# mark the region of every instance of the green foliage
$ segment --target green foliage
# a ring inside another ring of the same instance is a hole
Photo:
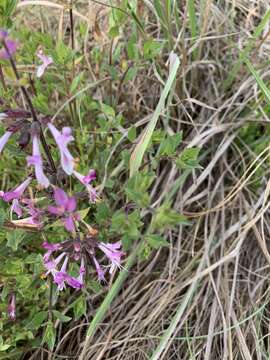
[[[171,208],[171,204],[169,202],[165,202],[162,206],[160,206],[153,217],[151,227],[154,230],[163,230],[163,231],[167,228],[173,227],[177,225],[188,225],[189,223],[186,217],[185,216],[180,214]]]
[[[2,28],[11,27],[12,23],[11,17],[16,8],[18,0],[1,0],[0,5],[0,28]]]
[[[193,147],[195,148],[186,148],[180,155],[176,161],[176,164],[179,168],[184,169],[191,169],[199,166],[198,157],[200,150],[201,149],[197,148]]]
[[[47,344],[50,350],[53,350],[55,344],[56,338],[56,332],[53,323],[50,321],[49,321],[46,327],[45,333],[43,338],[43,342]]]
[[[135,202],[137,206],[143,208],[148,206],[150,202],[150,198],[148,193],[147,192],[147,191],[151,185],[155,177],[154,173],[149,173],[145,171],[143,172],[138,172],[129,179],[125,188],[125,190],[128,200]]]
[[[175,155],[176,150],[179,144],[181,143],[183,134],[181,133],[183,132],[180,132],[176,134],[171,136],[168,136],[161,142],[159,150],[159,155],[164,156],[171,156]]]
[[[17,251],[18,247],[24,239],[26,235],[24,231],[19,229],[15,229],[14,231],[8,233],[7,236],[7,246],[11,248],[12,248],[13,251]]]

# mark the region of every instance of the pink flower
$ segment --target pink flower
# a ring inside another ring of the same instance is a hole
[[[10,131],[6,131],[0,139],[0,154],[8,141],[10,137],[10,136],[14,133]]]
[[[44,262],[49,261],[49,259],[51,255],[54,251],[60,250],[62,249],[62,245],[59,243],[48,243],[46,240],[44,243],[43,241],[42,247],[46,249],[48,251],[43,255]]]
[[[48,122],[48,127],[50,130],[60,151],[61,165],[64,171],[69,175],[71,175],[73,171],[74,167],[74,159],[67,147],[68,143],[74,140],[73,136],[71,134],[71,129],[68,127],[64,127],[61,133],[53,124],[49,123]]]
[[[68,260],[68,256],[66,256],[61,268],[60,271],[56,272],[54,275],[54,281],[58,286],[58,290],[62,291],[65,287],[65,282],[67,279],[68,275],[66,271]]]
[[[9,319],[13,321],[16,319],[16,303],[15,294],[12,294],[8,307],[8,311]]]
[[[7,31],[3,30],[0,30],[0,45],[2,45],[0,51],[0,59],[8,59],[16,52],[17,48],[17,43],[9,38],[8,39],[8,35]],[[4,42],[6,46],[7,50],[5,48],[1,43],[2,42]]]
[[[32,179],[31,177],[28,177],[25,181],[16,188],[15,189],[8,192],[6,192],[0,195],[3,199],[3,200],[7,202],[11,201],[15,199],[20,199],[22,195],[26,189],[29,185]]]
[[[18,200],[19,199],[13,199],[12,204],[10,209],[11,213],[15,212],[19,218],[20,217],[22,216],[22,208]]]
[[[107,257],[111,262],[110,271],[109,269],[110,274],[113,272],[116,267],[121,268],[121,258],[124,254],[123,252],[119,250],[121,247],[121,242],[117,242],[112,244],[108,243],[104,243],[102,242],[98,244],[99,249],[102,250]]]
[[[74,232],[75,230],[75,221],[80,219],[79,218],[79,214],[75,212],[77,206],[76,201],[74,197],[69,197],[65,192],[65,191],[59,188],[55,188],[54,191],[54,198],[57,206],[50,206],[49,205],[48,210],[50,213],[61,217],[61,219],[67,231]]]
[[[42,64],[37,67],[36,76],[39,78],[43,75],[46,69],[49,65],[53,63],[53,61],[51,57],[45,55],[41,53],[43,52],[40,52],[36,54],[42,62]]]
[[[28,156],[27,158],[27,162],[28,166],[32,166],[31,165],[35,167],[35,175],[37,180],[40,185],[46,188],[50,185],[50,183],[43,171],[43,163],[40,151],[39,143],[39,139],[36,133],[33,136],[33,145],[32,156]]]
[[[97,272],[98,276],[98,281],[102,281],[106,282],[104,274],[104,272],[101,267],[96,258],[94,256],[93,259]]]
[[[90,169],[89,173],[85,176],[81,174],[76,171],[73,171],[74,176],[84,185],[85,185],[87,191],[89,195],[90,202],[95,203],[97,196],[96,190],[89,184],[96,179],[96,171],[92,169]]]
[[[11,223],[17,227],[27,228],[36,229],[40,229],[43,225],[43,223],[37,218],[33,216],[31,216],[29,217],[17,220],[12,220]]]
[[[44,265],[47,271],[45,275],[52,274],[54,277],[57,272],[58,272],[57,267],[59,263],[60,263],[62,259],[66,254],[63,251],[57,258],[52,260],[48,260],[47,257],[44,256]]]

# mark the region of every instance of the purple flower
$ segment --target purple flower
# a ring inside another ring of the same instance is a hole
[[[92,169],[90,169],[89,173],[85,176],[81,174],[76,171],[73,171],[74,176],[84,185],[86,186],[86,189],[89,195],[90,201],[90,202],[95,203],[97,198],[97,194],[95,189],[89,184],[96,179],[96,171]]]
[[[107,257],[111,262],[110,270],[109,271],[111,275],[112,273],[116,267],[121,268],[121,257],[125,254],[121,251],[120,250],[121,246],[121,242],[117,242],[112,244],[108,243],[104,243],[102,242],[98,244],[99,249],[102,250]]]
[[[9,319],[13,321],[16,319],[16,303],[15,294],[12,294],[8,307],[8,311]]]
[[[73,277],[67,274],[66,278],[66,282],[67,282],[69,286],[75,289],[82,289],[83,285],[83,284],[80,280]]]
[[[58,286],[58,290],[62,291],[65,287],[65,282],[67,279],[68,275],[66,271],[68,260],[68,256],[66,256],[61,268],[60,271],[54,273],[54,281]]]
[[[15,189],[5,193],[1,194],[1,198],[2,197],[4,201],[8,202],[13,200],[16,199],[20,199],[22,195],[30,183],[32,179],[31,177],[28,177],[25,181],[16,188]]]
[[[2,45],[0,51],[0,59],[8,59],[16,52],[17,48],[17,43],[14,41],[8,38],[8,34],[7,31],[3,30],[0,30],[0,45]],[[3,44],[3,42],[5,43],[7,50],[5,48]]]
[[[54,251],[60,250],[62,249],[62,245],[59,243],[50,243],[46,241],[44,243],[43,241],[42,247],[48,251],[43,255],[44,262],[50,261],[49,260],[49,259],[51,255]]]
[[[6,131],[0,139],[0,154],[8,141],[10,137],[10,136],[14,133],[10,131]]]
[[[34,229],[40,229],[43,225],[43,224],[38,218],[31,216],[29,217],[17,220],[12,220],[11,223],[17,227],[27,228]]]
[[[44,72],[49,65],[53,63],[53,61],[51,57],[45,55],[41,53],[43,52],[39,52],[37,55],[42,62],[42,64],[37,67],[36,75],[39,79],[44,73]]]
[[[52,274],[54,277],[58,270],[57,271],[57,267],[58,265],[62,259],[66,254],[64,252],[60,254],[56,259],[50,260],[46,257],[46,253],[43,258],[44,262],[44,266],[46,269],[47,270],[46,275],[51,274]]]
[[[13,199],[12,204],[10,209],[11,213],[15,212],[19,218],[20,217],[22,216],[22,208],[18,200],[19,199]]]
[[[65,282],[66,283],[71,287],[77,289],[81,289],[83,286],[83,281],[81,276],[81,269],[80,271],[80,275],[78,279],[75,278],[69,275],[66,270],[68,261],[69,259],[67,255],[63,263],[60,271],[59,271],[54,274],[54,282],[59,286],[57,286],[59,291],[62,291],[66,286]]]
[[[49,123],[48,122],[48,127],[50,130],[60,151],[61,165],[64,171],[69,175],[73,174],[74,164],[74,159],[67,147],[68,143],[74,140],[73,136],[71,134],[71,129],[68,127],[64,127],[61,133],[53,124]]]
[[[46,241],[44,241],[42,245],[43,248],[52,252],[59,250],[63,249],[62,248],[62,244],[60,243],[50,243]]]
[[[102,281],[106,282],[104,274],[104,272],[101,267],[96,258],[94,256],[93,259],[97,272],[98,276],[98,281]]]
[[[50,183],[43,171],[43,163],[40,151],[39,143],[39,139],[36,133],[33,136],[33,145],[32,156],[28,156],[27,158],[27,162],[28,166],[34,165],[35,169],[35,175],[37,180],[40,185],[46,188],[50,185]]]
[[[57,206],[50,206],[49,205],[48,210],[50,213],[61,217],[61,219],[67,231],[74,232],[75,230],[75,221],[80,219],[79,218],[79,214],[75,212],[77,206],[76,201],[74,197],[69,197],[65,192],[65,191],[59,188],[55,188],[54,191],[54,198]]]

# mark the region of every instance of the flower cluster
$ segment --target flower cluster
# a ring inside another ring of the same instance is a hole
[[[0,137],[0,155],[11,138],[16,137],[17,142],[21,149],[25,149],[26,153],[27,174],[21,184],[8,191],[0,191],[0,200],[10,204],[10,211],[11,223],[16,227],[35,229],[39,230],[45,225],[51,224],[58,220],[68,233],[66,241],[59,243],[50,243],[46,240],[42,246],[46,251],[43,258],[46,275],[52,278],[59,291],[63,290],[67,286],[76,289],[83,289],[90,266],[96,270],[99,281],[105,281],[106,272],[112,274],[116,268],[120,268],[123,254],[120,242],[112,243],[98,242],[94,235],[89,233],[90,226],[85,221],[81,222],[80,213],[77,209],[78,198],[76,194],[72,196],[66,193],[62,188],[66,182],[58,177],[58,168],[67,176],[72,176],[84,186],[86,195],[92,205],[98,200],[98,194],[92,183],[96,180],[96,171],[91,168],[85,176],[76,170],[76,162],[68,147],[74,140],[71,127],[63,127],[60,131],[50,119],[38,117],[29,99],[28,104],[31,111],[20,109],[9,109],[0,113],[0,119],[6,132]],[[0,30],[0,59],[10,60],[13,67],[15,66],[12,57],[17,48],[16,42],[10,39],[6,31]],[[36,56],[43,62],[36,68],[36,76],[40,78],[48,66],[53,63],[52,58],[39,51]],[[12,294],[8,309],[9,318],[15,320],[15,294]],[[55,167],[55,160],[52,156],[51,148],[57,146],[61,167]],[[34,179],[38,185],[36,189],[42,192],[42,196],[38,198],[34,196],[32,191],[28,191],[31,185],[35,185]],[[109,263],[101,266],[97,256],[102,254],[106,257]],[[54,141],[55,145],[47,143],[47,130]],[[40,206],[40,198],[43,205],[45,200],[45,205]],[[86,226],[87,230],[84,235],[84,231]],[[27,89],[23,89],[25,94]]]
[[[78,238],[67,240],[61,243],[48,243],[47,241],[42,244],[43,248],[47,250],[43,257],[44,265],[47,271],[46,275],[51,274],[60,291],[65,288],[66,284],[75,289],[82,289],[84,282],[84,277],[86,272],[85,263],[85,258],[88,263],[92,263],[96,269],[99,281],[105,281],[105,273],[108,268],[100,265],[96,257],[96,252],[98,249],[102,251],[110,262],[109,267],[109,271],[110,275],[116,268],[121,268],[121,258],[124,254],[121,250],[121,242],[109,243],[97,242],[94,237],[89,236],[84,238],[84,241],[80,241]],[[80,263],[79,273],[77,277],[73,277],[67,272],[68,264],[71,261],[81,262]]]

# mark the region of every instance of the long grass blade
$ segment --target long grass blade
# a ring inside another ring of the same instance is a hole
[[[268,88],[265,84],[263,80],[261,78],[259,74],[256,70],[252,64],[249,60],[250,59],[244,58],[244,62],[245,62],[249,70],[255,79],[265,98],[269,103],[270,105],[270,92]]]
[[[173,86],[180,63],[180,59],[175,55],[168,78],[164,88],[161,94],[159,101],[152,118],[142,135],[131,156],[130,161],[130,176],[132,176],[138,171],[141,164],[145,152],[150,142],[153,132],[155,128],[160,115],[164,112],[165,105],[165,101],[169,93]]]

